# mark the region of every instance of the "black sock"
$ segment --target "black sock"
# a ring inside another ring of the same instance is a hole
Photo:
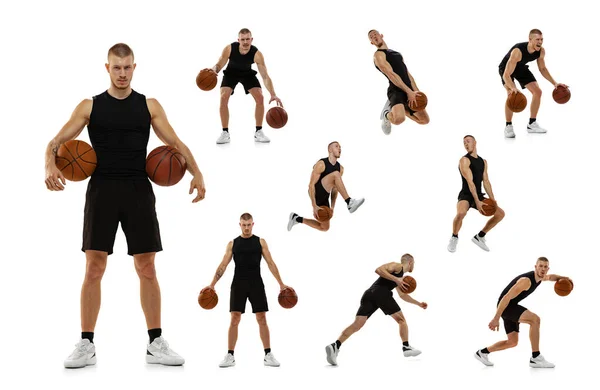
[[[530,118],[529,120],[529,124],[531,124],[536,121],[536,118]]]
[[[458,235],[456,234],[452,234],[452,237],[458,238]]]
[[[296,222],[301,223],[303,223],[303,217],[297,216],[295,218]]]
[[[506,122],[507,127],[508,125],[512,125],[512,121],[508,122]]]
[[[223,128],[223,131],[228,132],[228,128]]]
[[[264,348],[265,355],[271,352],[271,348],[266,348],[265,350]]]
[[[408,347],[409,346],[409,342],[408,341],[404,341],[406,342],[403,342],[403,346]]]
[[[487,347],[485,348],[480,350],[481,353],[484,354],[489,354],[490,352],[487,348]]]
[[[336,340],[335,344],[339,350],[339,347],[340,349],[342,343],[338,340]]]
[[[534,352],[532,352],[532,356],[533,358],[537,358],[540,354],[540,352],[538,351]]]
[[[482,238],[485,237],[486,233],[482,231],[481,230],[478,234],[478,237]]]
[[[350,205],[349,204],[351,199],[350,197],[346,199],[345,200],[346,204]]]
[[[256,126],[256,131],[258,131],[262,129],[262,126]]]
[[[227,353],[233,355],[234,355],[234,350],[228,350]]]
[[[160,328],[153,328],[155,329],[150,329],[148,330],[148,334],[150,338],[150,343],[152,343],[156,338],[161,337],[162,331],[162,329]]]
[[[89,343],[93,343],[94,333],[95,332],[81,332],[81,339],[87,339],[91,342]]]

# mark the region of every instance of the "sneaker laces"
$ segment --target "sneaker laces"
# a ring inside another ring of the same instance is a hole
[[[88,345],[87,345],[80,341],[79,343],[75,344],[76,349],[74,350],[70,356],[70,357],[81,356],[87,353],[89,343]]]

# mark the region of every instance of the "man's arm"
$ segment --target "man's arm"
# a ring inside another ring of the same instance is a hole
[[[377,51],[374,57],[376,66],[385,74],[392,83],[405,92],[410,96],[414,91],[409,88],[402,80],[400,76],[394,72],[391,66],[387,60],[383,52]]]
[[[472,172],[470,168],[470,161],[467,157],[462,157],[459,163],[460,170],[461,174],[467,182],[470,191],[473,197],[478,210],[482,213],[482,203],[479,199],[479,194],[477,194],[476,187],[474,183],[473,178]]]
[[[545,50],[543,47],[541,50],[540,56],[537,60],[537,62],[538,68],[543,77],[551,83],[554,87],[558,87],[558,83],[553,79],[548,70],[545,63]]]
[[[555,282],[559,280],[564,278],[570,280],[572,284],[572,280],[568,277],[566,276],[562,276],[555,274],[547,274],[544,278],[543,280],[546,281],[553,281]]]
[[[522,59],[522,55],[519,49],[516,48],[511,51],[511,54],[507,63],[502,77],[510,93],[517,93],[518,91],[511,77],[511,76],[515,69],[518,62]]]
[[[208,287],[214,290],[215,285],[224,274],[229,263],[231,262],[233,255],[232,251],[233,243],[231,240],[227,245],[225,254],[222,260],[217,269],[213,279],[211,283]]]
[[[495,200],[490,181],[489,180],[487,172],[487,162],[485,159],[484,161],[483,183],[483,185],[485,191],[488,195],[491,200]]]
[[[195,203],[205,198],[205,187],[202,174],[189,148],[181,141],[168,121],[165,111],[156,99],[146,99],[151,116],[151,124],[156,134],[161,141],[167,145],[178,149],[185,159],[187,165],[187,169],[193,176],[190,186],[190,193],[191,195],[195,187],[199,193],[193,201]]]
[[[269,92],[271,96],[269,103],[275,100],[279,106],[284,107],[281,101],[276,95],[271,78],[268,74],[263,55],[260,51],[257,51],[254,59],[257,66],[259,72],[264,82],[266,88]]]
[[[218,74],[220,70],[224,68],[228,61],[231,53],[231,45],[227,45],[223,50],[221,55],[218,60],[215,66],[212,67],[211,70]]]
[[[93,103],[91,99],[86,99],[78,104],[67,123],[62,128],[52,140],[48,143],[45,154],[45,166],[46,174],[45,183],[48,189],[52,191],[58,191],[63,190],[66,183],[64,176],[60,170],[56,166],[55,160],[58,149],[61,145],[70,140],[75,139],[89,122],[91,112]]]
[[[428,305],[424,302],[420,302],[411,297],[410,295],[403,292],[400,288],[401,287],[396,287],[396,290],[399,295],[399,297],[403,300],[407,302],[418,306],[424,309],[426,309]]]
[[[419,91],[419,89],[411,73],[407,71],[410,81],[411,79],[411,84],[413,88],[414,91],[417,92]]]
[[[331,192],[331,209],[333,212],[338,194],[338,190],[334,187]],[[340,164],[340,176],[342,176],[344,171],[343,165],[342,167]]]
[[[320,159],[314,166],[311,175],[308,192],[312,204],[313,210],[317,209],[315,194],[315,187],[320,177],[321,173],[323,173],[325,169],[325,164]]]
[[[391,273],[397,273],[403,269],[403,266],[399,263],[391,262],[386,264],[382,265],[375,270],[375,273],[384,278],[394,282],[399,286],[408,287],[408,283],[404,282],[403,278],[398,278]]]
[[[279,284],[281,290],[288,288],[282,281],[277,267],[271,256],[269,249],[265,240],[261,238],[260,242],[262,249],[262,254],[267,264],[269,269]]]
[[[492,330],[497,330],[499,326],[499,319],[511,300],[518,296],[522,292],[530,288],[531,286],[531,281],[527,278],[523,277],[518,280],[513,286],[504,296],[500,301],[498,305],[496,313],[493,319],[488,326]]]

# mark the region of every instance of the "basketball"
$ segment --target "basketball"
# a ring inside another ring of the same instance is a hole
[[[170,146],[160,146],[150,152],[146,160],[146,171],[150,179],[159,186],[171,186],[177,184],[183,177],[186,171],[187,165],[184,157],[177,149]]]
[[[552,95],[552,96],[556,103],[562,104],[566,103],[570,100],[571,94],[569,89],[563,86],[558,86],[553,90]]]
[[[284,308],[288,309],[292,308],[297,304],[298,298],[297,294],[294,290],[290,288],[286,288],[279,293],[278,300],[280,305]]]
[[[568,279],[564,278],[561,278],[555,283],[554,288],[555,292],[560,296],[568,296],[573,289],[573,285],[572,282]]]
[[[333,214],[333,210],[330,207],[326,206],[320,206],[317,210],[317,218],[320,222],[324,222],[328,221],[332,218]]]
[[[509,95],[506,102],[507,105],[510,110],[516,113],[523,111],[526,108],[527,104],[527,100],[526,96],[522,93],[521,92],[517,92]]]
[[[487,198],[485,198],[482,203],[483,203],[482,207],[484,216],[492,216],[496,213],[497,205],[495,201],[491,199]]]
[[[208,91],[213,89],[217,83],[217,75],[212,71],[208,69],[204,69],[199,72],[196,78],[196,83],[199,88],[204,91]]]
[[[425,109],[427,105],[428,101],[427,97],[424,93],[419,91],[417,94],[416,99],[416,103],[412,110],[417,112]]]
[[[56,166],[60,170],[67,180],[74,181],[82,181],[92,175],[95,170],[97,162],[96,154],[92,147],[87,142],[76,140],[70,140],[60,146],[57,152],[55,159]]]
[[[215,290],[208,288],[204,288],[200,293],[198,297],[198,302],[201,307],[208,310],[213,309],[217,305],[218,301],[218,297]]]
[[[276,106],[268,110],[266,116],[266,120],[269,126],[275,129],[281,128],[285,126],[288,120],[288,116],[286,111],[282,107]]]
[[[404,276],[404,281],[409,284],[409,287],[408,288],[400,287],[401,291],[404,293],[409,294],[415,291],[417,284],[416,280],[412,277],[407,275],[408,276]]]

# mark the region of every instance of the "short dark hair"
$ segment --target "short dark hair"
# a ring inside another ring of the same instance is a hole
[[[470,137],[474,139],[475,141],[475,137],[471,135],[465,135],[463,138],[463,140],[468,137]]]
[[[549,260],[545,257],[541,256],[543,257],[540,257],[536,260],[539,261],[549,262]]]
[[[240,217],[241,220],[247,221],[253,219],[252,215],[249,213],[243,213]]]
[[[369,29],[368,36],[370,36],[371,32],[375,31],[379,33],[379,31],[375,29],[371,29],[370,31]]]
[[[541,30],[537,29],[533,29],[529,32],[529,36],[534,35],[532,34],[537,34],[542,35],[542,34]]]
[[[339,144],[339,142],[337,141],[333,141],[329,143],[327,148],[328,152],[329,150],[333,144],[337,144],[335,143]]]
[[[242,28],[239,32],[238,35],[247,34],[251,34],[251,31],[250,30],[246,28]]]
[[[108,52],[108,57],[112,54],[120,58],[124,58],[130,55],[134,58],[134,54],[132,50],[127,44],[123,43],[117,43],[110,48]]]

